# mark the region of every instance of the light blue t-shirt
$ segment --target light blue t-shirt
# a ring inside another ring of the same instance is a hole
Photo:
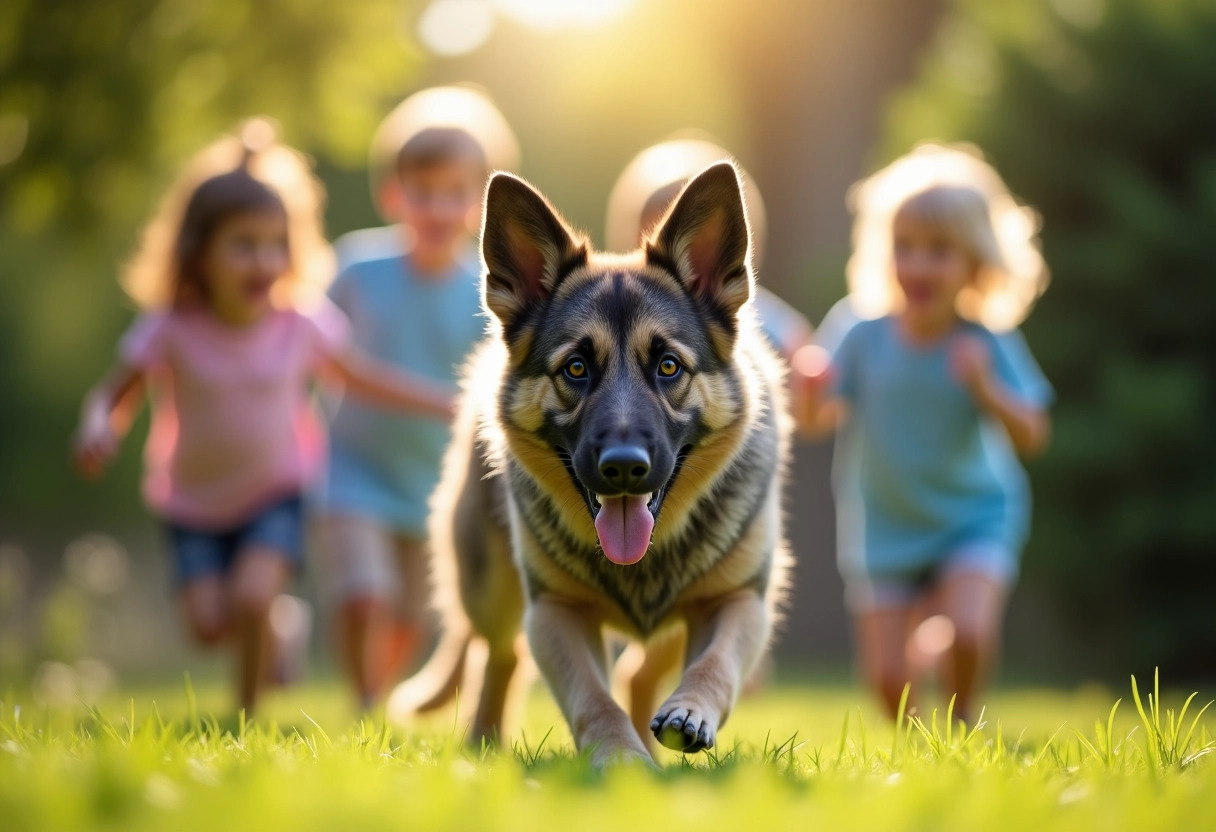
[[[837,506],[838,561],[845,576],[897,575],[917,571],[971,545],[994,547],[1009,556],[1014,571],[1031,522],[1027,477],[1002,425],[980,411],[969,392],[952,376],[949,360],[950,344],[964,333],[981,338],[987,345],[994,373],[1011,391],[1029,403],[1046,408],[1054,394],[1017,330],[999,336],[974,323],[960,322],[958,332],[930,345],[911,345],[903,338],[893,317],[857,322],[842,339],[832,358],[838,392],[849,404],[851,415],[839,438],[833,472]]]
[[[373,357],[403,367],[437,381],[454,384],[462,364],[485,330],[485,321],[480,313],[479,264],[472,249],[447,275],[421,277],[410,266],[399,243],[391,248],[387,233],[382,233],[366,259],[350,258],[330,289],[330,297],[350,318],[354,344]],[[367,404],[345,396],[331,422],[331,450],[329,470],[322,498],[327,511],[355,513],[377,519],[402,533],[418,538],[426,535],[427,500],[439,480],[441,460],[450,436],[449,425],[434,418],[408,416]]]

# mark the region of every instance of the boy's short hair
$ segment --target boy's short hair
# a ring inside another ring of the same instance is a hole
[[[412,135],[398,151],[394,170],[397,176],[401,177],[411,172],[453,162],[467,163],[488,174],[488,164],[485,150],[475,137],[460,127],[434,127],[423,129]]]
[[[464,86],[427,88],[406,98],[384,119],[373,138],[370,155],[370,175],[373,194],[378,194],[385,183],[400,176],[402,172],[450,161],[471,160],[489,172],[496,169],[515,170],[519,163],[519,144],[506,119],[489,98],[479,90]]]
[[[731,153],[698,132],[679,135],[644,149],[629,162],[616,181],[610,194],[607,212],[605,246],[609,251],[628,251],[638,247],[641,233],[648,231],[654,220],[663,214],[678,195],[689,179],[713,163],[732,158]],[[756,262],[762,259],[766,234],[766,220],[763,200],[756,182],[736,163],[743,175],[744,194],[754,246],[753,257]]]

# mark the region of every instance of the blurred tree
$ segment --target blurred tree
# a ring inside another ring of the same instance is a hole
[[[417,3],[383,0],[339,4],[308,0],[55,0],[7,0],[0,6],[0,307],[0,525],[62,523],[67,505],[81,522],[136,515],[138,503],[132,498],[138,455],[127,450],[109,488],[81,487],[68,472],[67,443],[78,399],[108,363],[114,339],[129,319],[114,273],[178,165],[191,153],[246,116],[262,112],[280,121],[286,141],[322,157],[338,180],[341,166],[362,168],[370,134],[388,107],[408,89],[423,60],[405,36]]]
[[[1142,670],[1159,663],[1169,678],[1212,674],[1216,632],[1210,601],[1216,596],[1216,432],[1216,292],[1210,286],[1216,263],[1216,6],[1209,0],[1027,0],[997,4],[979,0],[956,0],[913,86],[892,103],[882,156],[889,159],[923,139],[970,140],[982,147],[1017,194],[1044,215],[1044,253],[1054,272],[1053,284],[1025,326],[1028,339],[1057,390],[1055,445],[1047,457],[1031,466],[1037,515],[1023,581],[1032,594],[1049,597],[1075,639],[1021,646],[1023,663],[1038,653],[1068,655],[1073,672]]]

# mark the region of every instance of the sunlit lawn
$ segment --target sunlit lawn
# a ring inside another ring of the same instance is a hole
[[[711,756],[684,757],[664,751],[659,772],[635,768],[594,772],[574,754],[568,733],[549,697],[537,687],[511,749],[466,750],[456,710],[450,709],[408,728],[387,728],[379,718],[358,720],[337,683],[316,683],[275,695],[258,719],[246,722],[225,712],[227,691],[217,683],[128,689],[93,706],[40,705],[25,693],[5,693],[0,722],[0,830],[105,829],[534,829],[538,830],[731,829],[1182,829],[1216,828],[1216,761],[1212,711],[1191,724],[1212,693],[1204,690],[1177,719],[1185,698],[1166,693],[1158,731],[1148,698],[1153,680],[1140,680],[1148,730],[1129,690],[1009,690],[992,694],[980,732],[946,731],[944,715],[906,721],[897,733],[861,692],[849,686],[787,681],[741,703]],[[1119,696],[1123,699],[1109,724],[1110,709]]]

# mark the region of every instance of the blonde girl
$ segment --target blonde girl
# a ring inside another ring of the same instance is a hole
[[[321,230],[322,190],[301,154],[275,141],[273,128],[266,121],[251,121],[238,136],[225,136],[194,157],[167,195],[122,279],[141,312],[119,343],[117,363],[86,397],[74,443],[77,463],[83,474],[95,477],[111,459],[145,390],[150,394],[152,421],[145,452],[144,499],[164,525],[173,555],[175,579],[190,632],[203,645],[230,643],[237,654],[237,694],[241,707],[252,708],[258,699],[271,651],[268,609],[302,559],[302,495],[324,466],[325,432],[309,400],[312,379],[327,375],[386,407],[446,416],[451,408],[451,391],[363,358],[348,347],[348,325],[322,294],[334,264]]]
[[[977,691],[997,652],[1000,623],[1029,527],[1030,492],[1018,457],[1039,454],[1048,442],[1051,390],[1016,328],[1045,287],[1048,274],[1038,248],[1036,215],[1013,199],[995,171],[972,148],[924,145],[858,184],[850,195],[855,213],[854,252],[848,266],[849,306],[859,318],[829,357],[818,346],[802,350],[795,360],[795,382],[805,387],[803,421],[822,434],[839,429],[834,476],[838,521],[838,558],[854,622],[863,674],[893,715],[904,688],[930,663],[938,665],[943,694],[956,697],[956,714],[972,719]]]

